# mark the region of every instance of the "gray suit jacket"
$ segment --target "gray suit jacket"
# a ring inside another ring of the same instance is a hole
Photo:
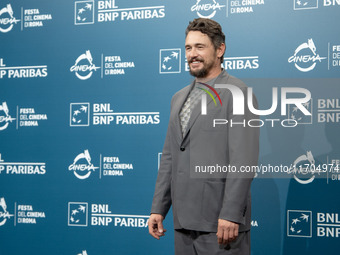
[[[238,170],[243,166],[252,166],[257,164],[259,149],[259,128],[244,127],[240,124],[230,127],[230,124],[213,127],[213,119],[226,119],[230,121],[241,123],[245,120],[254,119],[259,117],[250,113],[245,104],[245,115],[233,115],[233,100],[231,92],[227,89],[216,89],[222,101],[222,105],[215,106],[211,98],[207,96],[207,115],[201,115],[201,103],[197,104],[192,113],[186,133],[182,136],[179,113],[193,85],[191,84],[178,92],[172,97],[170,118],[157,179],[151,213],[159,213],[165,217],[172,204],[175,229],[185,229],[212,232],[217,232],[218,218],[235,222],[240,224],[239,232],[250,230],[250,210],[251,204],[250,187],[254,173],[229,172],[218,175],[197,173],[198,167],[211,166],[232,166]],[[215,84],[230,84],[240,87],[247,99],[247,87],[243,82],[236,78],[229,75],[223,70],[216,80]],[[253,96],[254,105],[257,109],[256,100]]]

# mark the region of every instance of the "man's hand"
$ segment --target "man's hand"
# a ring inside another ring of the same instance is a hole
[[[161,236],[164,236],[166,231],[163,227],[162,221],[163,223],[164,217],[160,214],[151,214],[148,222],[149,232],[153,237],[159,240]]]
[[[219,245],[220,244],[224,244],[224,245],[235,240],[236,240],[237,236],[238,236],[239,224],[229,221],[221,219],[218,219],[218,231],[216,235],[217,235]]]

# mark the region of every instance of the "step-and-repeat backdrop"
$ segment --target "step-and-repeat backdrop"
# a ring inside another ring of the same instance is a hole
[[[72,255],[133,254],[174,254],[171,211],[165,221],[167,235],[158,242],[148,234],[147,225],[158,167],[167,127],[171,96],[191,81],[184,51],[185,29],[189,21],[199,17],[211,18],[219,22],[225,31],[227,48],[222,65],[229,73],[242,79],[255,93],[259,102],[259,118],[238,125],[261,126],[261,148],[259,164],[252,188],[253,207],[252,214],[252,254],[337,254],[340,234],[339,174],[340,150],[339,126],[340,118],[340,29],[338,23],[340,12],[340,0],[143,0],[73,0],[51,1],[26,0],[8,1],[0,0],[0,254],[68,254]]]

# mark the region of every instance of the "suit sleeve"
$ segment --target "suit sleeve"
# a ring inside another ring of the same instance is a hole
[[[155,213],[160,214],[165,217],[168,212],[170,208],[172,203],[171,198],[171,190],[172,168],[171,143],[170,121],[169,121],[167,133],[162,153],[155,189],[152,206],[151,213]]]
[[[243,88],[244,99],[244,115],[233,115],[233,100],[231,96],[228,102],[228,119],[229,123],[228,128],[228,141],[230,166],[237,171],[233,172],[229,172],[226,179],[224,195],[222,207],[218,218],[227,220],[241,224],[245,224],[245,216],[247,208],[247,203],[250,198],[250,186],[255,173],[253,172],[242,172],[245,167],[257,166],[258,162],[259,148],[259,127],[251,127],[248,125],[248,121],[252,119],[258,119],[258,116],[253,114],[250,112],[246,103],[247,97],[246,88]],[[254,107],[258,110],[256,98],[253,94],[253,99]],[[259,125],[259,122],[253,122],[253,126]]]

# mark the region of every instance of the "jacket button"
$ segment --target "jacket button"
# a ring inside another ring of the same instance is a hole
[[[182,151],[185,151],[185,148],[184,147],[180,147],[181,152]]]

